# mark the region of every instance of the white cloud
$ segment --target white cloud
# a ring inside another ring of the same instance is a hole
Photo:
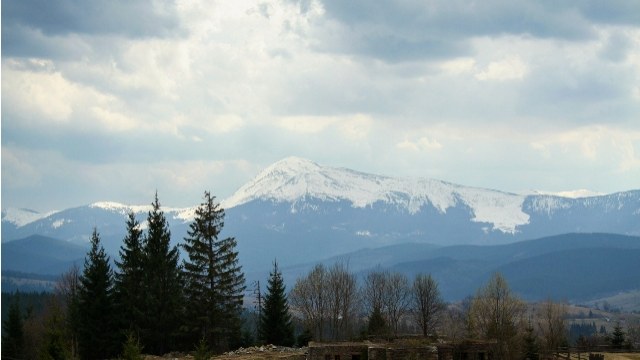
[[[296,133],[320,133],[339,120],[333,117],[317,116],[289,116],[279,119],[278,126],[288,131]]]
[[[483,71],[478,72],[475,76],[477,80],[488,81],[493,80],[497,81],[516,80],[520,80],[524,78],[528,71],[527,66],[523,60],[516,56],[512,56],[501,60],[491,62]]]
[[[34,179],[59,177],[59,192],[80,197],[103,192],[102,186],[126,187],[110,172],[132,175],[138,162],[146,162],[142,169],[152,174],[137,190],[157,186],[153,181],[184,190],[191,178],[194,184],[223,182],[229,170],[235,180],[246,180],[261,167],[288,155],[306,156],[318,162],[392,175],[434,176],[473,185],[515,189],[530,183],[532,188],[587,188],[605,192],[637,185],[639,144],[637,115],[640,111],[640,29],[612,4],[606,22],[576,4],[554,5],[525,1],[515,6],[492,2],[470,9],[464,0],[430,8],[421,3],[387,2],[365,7],[349,7],[347,3],[317,0],[296,2],[242,0],[234,2],[185,1],[168,8],[148,25],[125,24],[123,29],[61,26],[63,31],[47,32],[48,23],[38,27],[38,18],[30,18],[29,29],[2,57],[2,112],[3,142],[21,150],[23,155],[2,156],[15,172],[3,172],[3,185],[20,182],[40,187]],[[65,192],[61,179],[66,175],[88,171],[108,177],[109,182],[73,182],[79,190]],[[244,161],[245,167],[224,166],[225,177],[214,171],[214,163],[231,161]],[[529,15],[526,22],[509,21],[523,14]]]
[[[476,68],[476,60],[472,58],[458,58],[460,59],[455,59],[443,62],[440,66],[441,69],[448,74],[457,75],[473,72]]]
[[[411,141],[406,139],[396,145],[400,149],[405,149],[415,151],[428,151],[439,150],[443,147],[441,143],[436,140],[429,139],[428,137],[421,137],[415,141]]]

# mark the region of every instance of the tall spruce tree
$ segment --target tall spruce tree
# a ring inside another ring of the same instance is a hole
[[[119,251],[120,261],[115,262],[118,270],[115,274],[115,288],[117,315],[119,319],[119,326],[123,331],[123,336],[133,333],[139,337],[143,320],[144,308],[144,290],[143,286],[145,273],[143,267],[144,262],[142,244],[142,232],[133,212],[129,212],[126,224],[127,232]]]
[[[191,225],[183,247],[187,253],[188,259],[184,261],[185,293],[187,298],[188,310],[186,322],[191,341],[194,345],[200,339],[204,338],[210,348],[220,351],[234,345],[240,338],[242,299],[244,288],[244,276],[238,263],[238,254],[236,250],[236,241],[233,237],[218,239],[224,224],[224,211],[209,192],[204,193],[204,202],[196,209],[194,221]]]
[[[23,317],[20,305],[20,295],[18,291],[9,307],[7,319],[2,324],[2,336],[1,347],[2,357],[19,359],[23,357],[24,353],[24,345],[25,341],[24,336],[23,321]]]
[[[286,290],[281,272],[280,272],[276,261],[274,261],[274,266],[273,270],[270,274],[267,287],[267,293],[264,299],[259,326],[259,337],[264,343],[285,346],[292,346],[294,342],[292,321],[286,294]]]
[[[143,317],[144,321],[141,336],[145,350],[153,354],[163,354],[175,347],[183,304],[181,274],[181,270],[178,263],[179,253],[177,246],[170,247],[171,236],[167,221],[162,210],[156,193],[152,208],[148,215],[148,230],[145,237],[142,250],[143,254],[144,290],[144,306]]]
[[[85,259],[83,272],[80,281],[78,310],[80,319],[78,332],[80,357],[84,359],[104,359],[117,353],[117,348],[113,336],[115,332],[113,317],[114,306],[113,301],[113,276],[108,257],[105,252],[100,242],[100,238],[96,228],[94,228],[91,240],[91,248]]]

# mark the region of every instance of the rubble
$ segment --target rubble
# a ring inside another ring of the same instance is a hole
[[[293,348],[268,344],[270,345],[255,346],[247,348],[240,348],[236,350],[224,353],[225,356],[250,355],[254,354],[267,353],[307,353],[307,348]]]

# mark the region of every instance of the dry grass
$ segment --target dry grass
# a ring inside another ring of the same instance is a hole
[[[606,353],[605,356],[605,360],[640,360],[640,353]]]
[[[640,353],[604,353],[605,357],[604,360],[640,360]],[[572,360],[588,360],[588,353],[581,353],[579,358],[577,353],[572,353],[569,359]],[[560,357],[563,359],[568,359],[565,357]]]

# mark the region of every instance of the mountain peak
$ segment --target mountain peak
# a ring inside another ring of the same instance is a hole
[[[441,213],[446,213],[448,209],[460,204],[468,206],[473,210],[474,216],[473,221],[492,223],[494,229],[514,233],[516,226],[528,223],[530,217],[521,210],[525,196],[490,190],[466,187],[426,178],[412,179],[390,177],[363,173],[344,168],[337,168],[319,165],[309,160],[291,157],[279,161],[268,167],[221,204],[225,208],[231,208],[256,200],[292,203],[292,212],[296,211],[294,203],[312,198],[324,201],[349,201],[354,208],[361,208],[378,203],[385,203],[407,211],[412,214],[418,213],[423,206],[430,205]]]

